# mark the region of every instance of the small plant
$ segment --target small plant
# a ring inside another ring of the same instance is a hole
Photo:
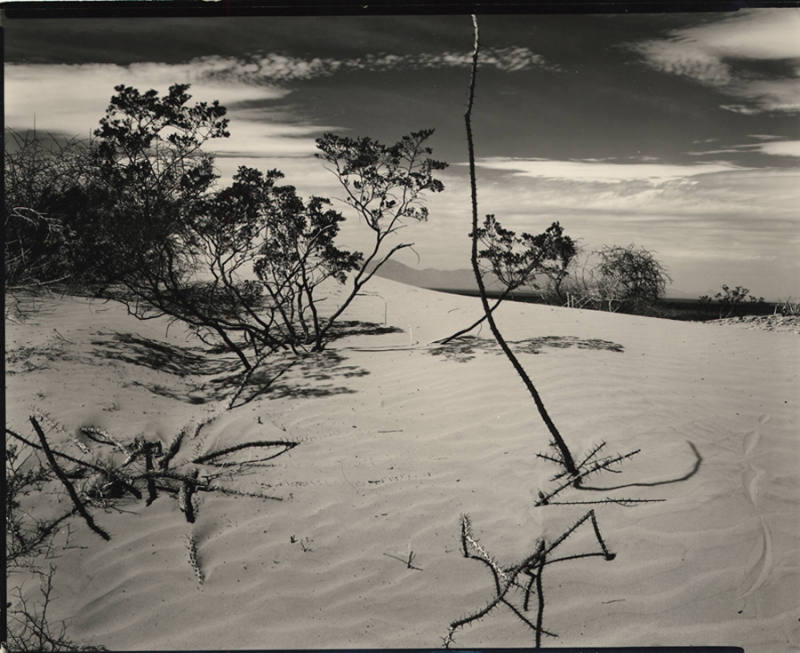
[[[74,508],[58,515],[45,518],[37,516],[35,508],[42,495],[50,493],[56,481],[52,468],[41,463],[35,453],[13,444],[7,444],[5,461],[6,469],[5,500],[6,532],[6,568],[8,588],[7,613],[7,630],[9,651],[68,651],[105,649],[80,644],[67,638],[65,622],[61,622],[57,627],[49,621],[48,613],[56,567],[52,561],[60,548],[68,545],[70,537],[69,519],[76,513]],[[39,584],[39,594],[35,597],[24,596],[22,582],[10,580],[21,576],[35,579]],[[46,561],[46,570],[41,567],[41,560]],[[66,536],[61,536],[62,529],[66,532]]]
[[[38,606],[33,606],[23,595],[20,587],[14,587],[12,600],[8,602],[8,642],[10,651],[36,653],[70,651],[106,651],[103,647],[83,644],[67,639],[66,624],[62,621],[56,629],[50,622],[47,613],[50,604],[56,567],[51,563],[47,571],[40,574],[40,600]]]
[[[186,543],[189,562],[195,574],[198,586],[202,586],[206,580],[198,559],[197,546],[194,534],[188,534],[186,537]]]
[[[45,519],[36,519],[24,503],[33,495],[40,495],[53,479],[52,471],[43,465],[29,452],[23,456],[19,447],[9,443],[6,447],[5,464],[6,468],[5,507],[6,541],[6,563],[11,566],[40,555],[49,548],[49,543],[61,524],[73,514],[72,509],[57,518]],[[36,459],[35,465],[29,464]]]
[[[536,235],[525,233],[518,235],[512,230],[504,228],[496,217],[490,214],[485,217],[483,225],[474,232],[481,249],[477,253],[482,265],[481,274],[491,273],[505,287],[488,311],[492,314],[506,298],[512,295],[514,291],[525,286],[539,288],[536,282],[537,274],[549,278],[552,288],[547,292],[554,293],[560,303],[562,299],[561,286],[568,273],[568,268],[576,252],[575,240],[563,234],[563,227],[557,222],[552,223],[544,232]],[[489,317],[485,313],[470,325],[447,337],[436,342],[440,344],[446,344],[476,328]]]
[[[293,533],[290,537],[290,542],[293,544],[299,544],[304,553],[310,552],[314,550],[311,548],[311,544],[313,541],[313,539],[306,537],[299,538],[295,535]]]
[[[774,315],[779,313],[784,316],[795,316],[800,315],[800,302],[795,302],[790,298],[788,298],[775,306]]]
[[[268,440],[247,442],[213,452],[176,460],[187,437],[186,427],[172,440],[165,451],[160,442],[138,437],[126,444],[105,431],[93,426],[85,426],[80,430],[92,444],[112,449],[106,457],[87,460],[64,453],[51,446],[37,418],[31,416],[30,420],[38,437],[38,443],[8,428],[5,433],[32,450],[44,452],[49,467],[39,466],[24,473],[20,471],[18,449],[14,446],[7,449],[7,475],[11,471],[6,514],[10,560],[39,555],[59,526],[75,514],[80,514],[89,528],[106,540],[112,537],[96,523],[89,510],[89,506],[120,507],[124,501],[144,500],[147,507],[164,494],[174,497],[187,523],[194,523],[197,518],[199,493],[213,492],[230,496],[256,498],[264,500],[283,500],[280,497],[245,491],[220,483],[221,477],[236,478],[236,472],[279,456],[294,448],[298,443],[286,440]],[[34,520],[21,508],[20,499],[30,494],[51,490],[57,479],[70,497],[74,508],[61,516],[48,521]],[[187,542],[190,562],[201,585],[204,578],[197,559],[196,542],[190,538]],[[236,460],[236,454],[263,449],[262,453]],[[194,438],[199,435],[207,420],[194,429]],[[86,453],[92,454],[92,448],[82,445]],[[80,485],[72,482],[76,479],[83,481]],[[67,469],[63,463],[69,463],[73,466]]]
[[[704,295],[699,298],[700,303],[711,304],[715,300],[719,306],[719,319],[733,316],[741,306],[747,303],[763,303],[765,298],[751,295],[749,289],[739,286],[732,288],[723,283],[721,292],[717,292],[712,299],[709,295]]]
[[[415,552],[410,549],[406,558],[394,554],[388,553],[384,553],[385,556],[398,560],[406,564],[407,569],[422,571],[423,569],[413,564],[416,556]]]

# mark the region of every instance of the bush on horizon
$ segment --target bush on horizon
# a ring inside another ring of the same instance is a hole
[[[631,244],[626,246],[606,245],[592,252],[577,265],[573,265],[564,287],[568,298],[568,307],[591,308],[613,312],[644,314],[651,312],[654,305],[664,295],[667,283],[672,282],[665,268],[655,257],[651,250]],[[574,270],[579,264],[581,270]]]
[[[729,317],[735,314],[738,308],[744,304],[748,303],[752,304],[756,303],[760,304],[764,304],[764,297],[758,297],[751,295],[749,289],[739,286],[732,288],[726,284],[722,284],[722,291],[715,294],[713,298],[705,294],[698,299],[701,303],[710,305],[715,300],[719,306],[719,319]]]

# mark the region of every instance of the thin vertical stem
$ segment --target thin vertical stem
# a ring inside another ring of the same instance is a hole
[[[477,17],[473,14],[472,19],[474,38],[472,63],[467,108],[464,114],[468,147],[472,218],[472,237],[471,261],[485,315],[495,339],[522,380],[532,398],[560,453],[563,464],[568,473],[574,476],[578,471],[568,446],[550,417],[535,386],[497,327],[489,302],[478,261],[478,210],[474,142],[471,120],[480,45]],[[577,477],[573,482],[577,488],[581,482]]]
[[[538,598],[538,604],[535,637],[535,647],[540,649],[541,645],[542,628],[544,605],[544,598],[542,580],[542,574],[546,561],[546,554],[542,545],[541,557],[535,578],[536,582],[536,591]]]

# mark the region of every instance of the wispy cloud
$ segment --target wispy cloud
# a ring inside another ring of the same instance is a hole
[[[794,140],[792,141],[776,141],[760,144],[757,148],[762,152],[771,155],[781,156],[800,157],[800,140]]]
[[[375,72],[398,70],[409,70],[459,68],[466,68],[471,62],[471,53],[446,51],[438,53],[393,54],[389,53],[367,54],[361,57],[340,59],[315,57],[305,58],[273,53],[243,59],[231,57],[209,57],[197,60],[197,64],[209,70],[212,77],[218,79],[232,79],[255,82],[286,82],[331,76],[337,73],[358,71]],[[507,72],[512,72],[538,67],[556,69],[554,65],[547,63],[543,57],[526,47],[512,46],[500,48],[488,48],[482,54],[481,65]]]
[[[678,180],[687,181],[696,176],[739,170],[739,168],[726,162],[714,162],[691,165],[679,165],[650,162],[636,163],[623,163],[599,160],[551,160],[531,158],[486,157],[479,160],[476,165],[486,168],[511,172],[515,176],[519,176],[612,184],[634,181],[645,182],[652,185]]]
[[[646,179],[631,179],[615,183],[558,177],[535,177],[504,174],[499,178],[487,171],[479,175],[479,214],[495,213],[504,225],[517,231],[539,232],[558,219],[569,235],[579,239],[582,246],[590,250],[605,244],[637,244],[656,251],[675,279],[675,287],[705,292],[705,286],[726,282],[746,283],[758,293],[791,293],[798,272],[797,253],[800,249],[800,218],[796,210],[797,187],[800,182],[800,170],[783,168],[731,169],[719,172],[664,180],[655,185]],[[422,267],[466,267],[469,256],[469,185],[465,169],[453,166],[445,174],[446,192],[430,199],[431,221],[409,232],[423,258]],[[720,276],[705,282],[711,260]]]
[[[218,74],[221,63],[213,59],[205,59],[186,64],[138,63],[127,66],[108,64],[62,65],[8,64],[5,69],[6,127],[28,129],[35,123],[38,130],[86,136],[98,125],[116,85],[123,83],[145,90],[152,88],[164,93],[172,83],[191,83],[192,101],[218,101],[229,109],[231,138],[210,141],[205,148],[219,154],[219,167],[224,177],[229,177],[238,164],[229,159],[260,157],[260,167],[273,167],[264,157],[312,157],[315,150],[315,137],[336,126],[311,124],[298,115],[289,116],[279,109],[243,107],[241,103],[257,101],[281,101],[292,92],[276,84],[255,83]]]
[[[664,72],[693,78],[701,83],[718,88],[739,101],[720,105],[725,109],[739,113],[750,114],[766,111],[800,111],[800,85],[797,80],[797,62],[800,58],[800,9],[766,9],[745,11],[728,16],[715,23],[674,31],[665,39],[645,41],[632,46],[653,67]],[[746,75],[737,71],[736,61],[769,62],[795,62],[793,74],[779,78],[760,78],[751,71]]]
[[[196,100],[209,101],[217,99],[224,105],[251,100],[267,100],[280,99],[290,92],[275,85],[251,85],[214,78],[213,67],[190,64],[172,65],[156,63],[137,63],[126,66],[107,64],[56,65],[48,64],[6,64],[5,69],[5,117],[7,126],[25,128],[32,124],[34,112],[38,126],[47,129],[84,134],[88,128],[95,126],[105,110],[115,85],[122,84],[132,85],[142,90],[153,88],[163,92],[173,83],[191,83],[191,95]]]
[[[215,56],[198,58],[182,64],[142,62],[125,66],[110,64],[8,64],[5,68],[6,126],[23,130],[35,125],[41,130],[85,136],[96,128],[116,85],[123,83],[143,90],[153,88],[163,93],[172,83],[189,83],[194,101],[219,100],[229,111],[231,137],[208,145],[222,157],[220,166],[225,177],[236,165],[229,158],[263,158],[311,157],[315,151],[315,137],[338,128],[334,125],[312,124],[278,109],[252,107],[253,102],[281,101],[291,95],[291,83],[348,71],[380,71],[466,67],[470,62],[469,53],[441,52],[408,55],[370,54],[350,59],[302,58],[273,53],[245,59]],[[547,65],[541,56],[524,47],[507,47],[486,50],[482,65],[505,71],[516,71]]]

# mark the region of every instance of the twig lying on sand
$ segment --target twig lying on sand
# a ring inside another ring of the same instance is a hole
[[[54,472],[66,489],[76,509],[90,528],[92,530],[107,541],[111,539],[110,535],[96,524],[91,515],[80,500],[73,486],[65,474],[56,461],[53,453],[50,448],[43,431],[35,418],[31,415],[30,420],[40,440],[41,446],[50,465]]]
[[[246,448],[255,447],[270,447],[281,446],[285,448],[281,451],[261,460],[269,460],[279,456],[297,446],[297,442],[282,440],[267,440],[265,441],[254,441],[232,446],[215,452],[209,453],[195,458],[191,461],[196,464],[201,464],[208,463],[217,458]],[[227,464],[225,463],[212,463],[215,464]]]
[[[138,499],[142,498],[141,492],[121,475],[114,470],[109,468],[105,468],[91,463],[87,461],[81,460],[53,449],[50,449],[53,455],[69,461],[81,466],[108,476],[112,481],[120,483],[122,487],[133,495]],[[29,446],[38,450],[42,450],[42,447],[9,428],[5,428],[5,432],[9,435]]]
[[[413,561],[415,557],[415,551],[410,551],[407,558],[403,558],[399,556],[389,553],[384,553],[383,555],[400,561],[406,564],[407,568],[414,570],[423,571],[423,569],[414,565]]]
[[[545,601],[542,579],[542,571],[545,566],[553,563],[591,557],[602,557],[609,562],[617,555],[609,551],[602,536],[593,510],[589,510],[584,516],[579,519],[551,543],[541,538],[537,541],[536,550],[520,562],[503,568],[482,546],[472,532],[471,522],[467,515],[462,515],[461,526],[461,544],[464,557],[480,561],[487,566],[492,574],[495,588],[495,595],[486,606],[467,616],[451,622],[448,632],[444,639],[444,647],[448,649],[453,642],[453,637],[457,629],[485,617],[496,607],[502,604],[508,608],[525,624],[534,632],[536,648],[540,647],[542,635],[557,637],[555,633],[545,630],[542,625]],[[591,522],[600,551],[570,555],[556,558],[549,555],[587,521]],[[524,614],[529,610],[531,595],[535,595],[537,600],[537,614],[535,623]],[[514,591],[522,593],[521,605],[514,605]],[[529,578],[524,585],[518,578],[524,574]]]

